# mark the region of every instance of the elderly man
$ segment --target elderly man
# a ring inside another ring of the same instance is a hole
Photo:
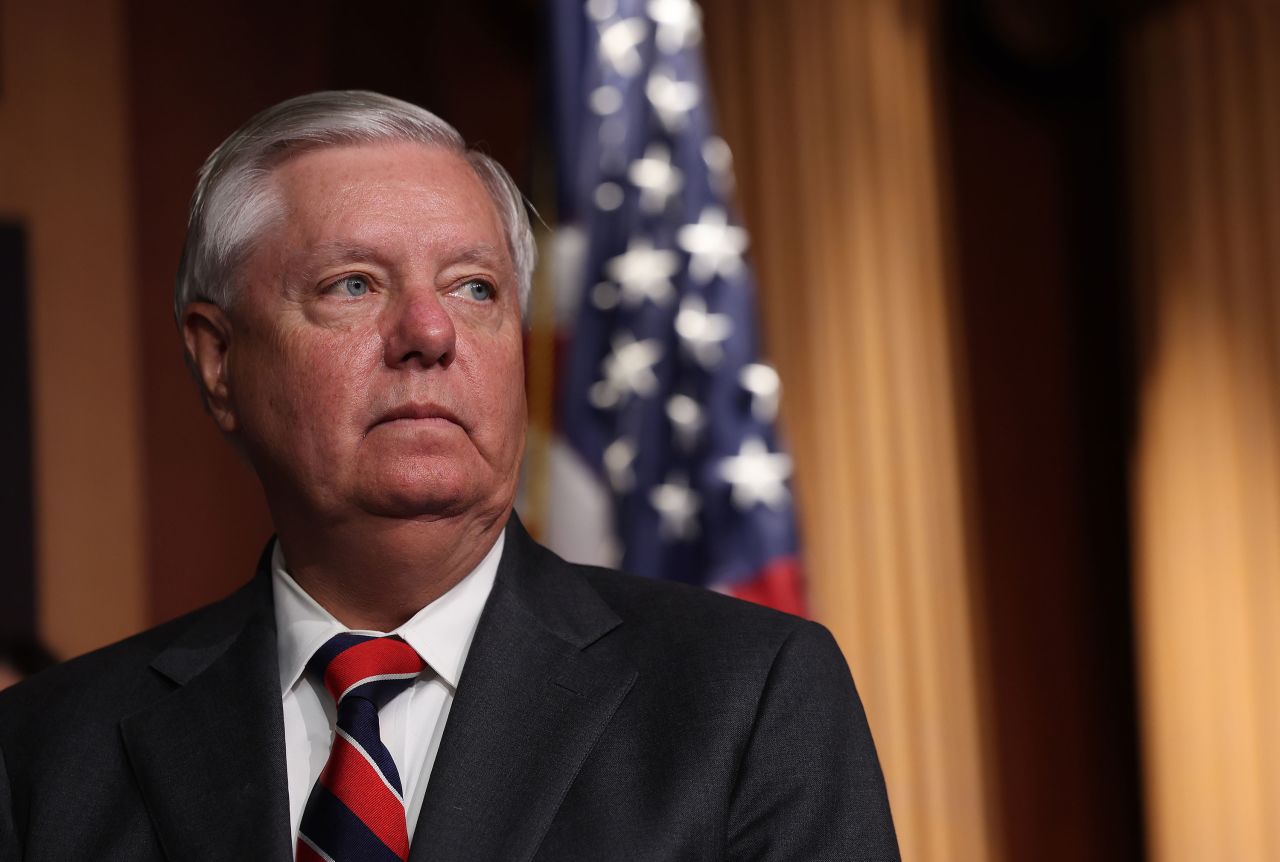
[[[0,695],[0,860],[442,860],[897,859],[897,849],[877,758],[848,670],[828,632],[814,624],[706,592],[568,564],[529,539],[512,510],[525,434],[521,310],[535,252],[522,200],[506,173],[427,111],[377,94],[344,91],[294,98],[255,117],[212,153],[196,187],[175,298],[179,326],[209,413],[258,475],[277,530],[251,583],[217,604],[47,672]]]

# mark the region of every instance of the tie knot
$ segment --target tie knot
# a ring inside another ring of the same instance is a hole
[[[410,685],[425,667],[425,663],[413,648],[397,636],[379,636],[344,633],[334,636],[318,649],[307,665],[308,671],[322,681],[338,706],[348,697],[361,697],[379,706]]]

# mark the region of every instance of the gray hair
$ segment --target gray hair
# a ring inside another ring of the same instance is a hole
[[[189,210],[188,229],[174,290],[174,311],[178,324],[188,303],[205,300],[227,309],[235,297],[235,273],[264,229],[280,214],[281,203],[267,180],[274,168],[291,156],[309,149],[350,144],[405,141],[443,148],[466,159],[489,194],[501,219],[516,276],[522,310],[526,305],[537,253],[523,197],[505,169],[489,156],[468,147],[454,127],[425,109],[378,93],[350,90],[317,92],[287,100],[258,113],[217,147],[202,166]]]

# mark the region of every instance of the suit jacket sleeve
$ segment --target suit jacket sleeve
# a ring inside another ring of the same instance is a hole
[[[844,658],[829,631],[815,623],[803,623],[789,636],[777,653],[758,707],[756,720],[738,776],[729,814],[728,858],[774,862],[831,860],[879,862],[900,859],[882,775],[867,721]]]

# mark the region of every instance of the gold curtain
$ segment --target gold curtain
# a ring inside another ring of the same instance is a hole
[[[1280,8],[1268,1],[1178,3],[1146,21],[1129,44],[1138,268],[1143,339],[1140,422],[1133,476],[1136,517],[1137,616],[1150,845],[1153,860],[1280,860],[1280,675],[1280,314]]]
[[[767,352],[784,381],[783,422],[795,460],[806,569],[814,615],[837,634],[860,685],[885,770],[904,858],[925,861],[995,859],[981,741],[979,675],[965,518],[960,399],[942,224],[933,68],[933,14],[923,4],[893,0],[705,0],[708,51],[721,126],[738,162],[739,199],[752,234]]]

